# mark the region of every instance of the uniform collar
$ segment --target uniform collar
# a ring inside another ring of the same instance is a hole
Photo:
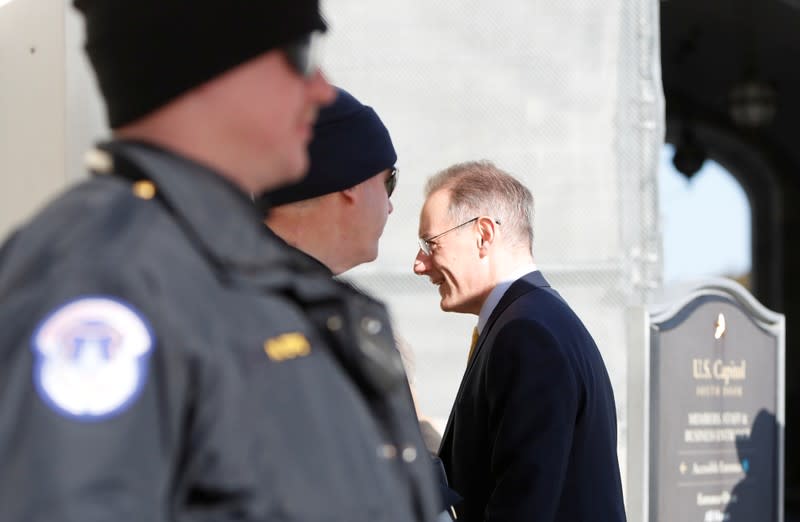
[[[312,271],[324,274],[330,278],[334,278],[333,272],[323,263],[321,261],[287,242],[268,227],[267,228],[268,234],[273,238],[276,243],[282,246],[285,250],[293,252],[294,262],[301,264],[305,271]]]
[[[276,236],[262,223],[262,215],[252,201],[250,196],[215,171],[207,167],[152,144],[139,141],[116,140],[101,145],[96,149],[110,154],[112,159],[108,173],[134,180],[147,179],[155,185],[158,194],[183,227],[187,228],[191,239],[200,244],[201,248],[218,262],[227,266],[237,266],[244,269],[253,269],[276,263],[290,262],[285,250],[277,247]]]

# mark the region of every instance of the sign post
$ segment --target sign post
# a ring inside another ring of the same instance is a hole
[[[643,442],[637,446],[642,465],[635,464],[632,479],[638,479],[645,490],[637,510],[646,522],[716,522],[783,521],[783,460],[785,320],[783,316],[765,309],[741,286],[731,281],[715,279],[664,309],[647,312],[645,319],[645,355],[633,358],[641,378],[631,377],[631,390],[643,398],[641,413],[636,420]],[[631,512],[631,520],[636,520],[636,513]]]

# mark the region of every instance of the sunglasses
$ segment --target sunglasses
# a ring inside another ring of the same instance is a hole
[[[319,43],[320,39],[318,33],[310,33],[283,46],[282,50],[290,66],[301,76],[305,78],[309,78],[313,76],[319,68]]]
[[[384,183],[387,194],[387,197],[391,197],[396,187],[398,179],[399,173],[399,169],[393,166],[389,175],[385,180]]]

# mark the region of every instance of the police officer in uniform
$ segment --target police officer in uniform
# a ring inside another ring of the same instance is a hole
[[[346,90],[336,87],[336,97],[334,102],[322,108],[315,123],[309,149],[310,167],[305,177],[297,182],[267,193],[257,200],[265,215],[266,223],[279,237],[323,264],[331,275],[338,275],[356,266],[376,259],[380,238],[393,206],[390,198],[398,182],[397,156],[389,132],[373,108],[363,104]]]
[[[115,137],[86,156],[93,177],[60,196],[9,238],[0,251],[0,506],[3,521],[346,521],[424,521],[436,519],[437,493],[417,426],[408,387],[384,310],[369,299],[336,280],[267,231],[249,197],[300,178],[307,166],[306,148],[317,108],[333,100],[333,91],[311,60],[312,32],[325,30],[315,0],[140,0],[134,1],[76,0],[87,26],[87,50],[102,91]]]
[[[360,264],[374,260],[377,256],[380,237],[393,207],[390,199],[398,182],[399,172],[395,165],[398,157],[388,130],[373,108],[363,104],[346,90],[337,87],[336,101],[321,109],[314,127],[314,135],[309,147],[310,169],[302,180],[263,195],[257,202],[264,210],[266,224],[282,239],[307,255],[309,263],[315,264],[330,276],[338,275]],[[436,455],[430,455],[440,485],[442,520],[450,520],[448,510],[461,498],[448,485],[442,462]]]

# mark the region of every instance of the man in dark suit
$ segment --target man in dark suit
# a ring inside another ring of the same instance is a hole
[[[625,520],[617,453],[615,405],[612,388],[601,354],[582,322],[534,266],[532,251],[532,195],[520,182],[487,161],[457,164],[435,175],[427,183],[419,227],[420,247],[414,266],[415,273],[428,276],[439,289],[442,310],[479,316],[466,370],[439,449],[452,487],[465,498],[457,509],[459,521],[525,521],[616,522]]]

